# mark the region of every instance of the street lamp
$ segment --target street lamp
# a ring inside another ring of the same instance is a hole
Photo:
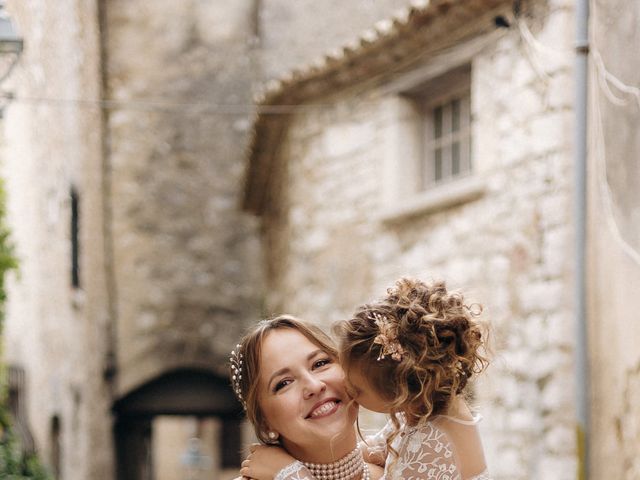
[[[10,74],[17,63],[23,48],[23,39],[18,35],[8,14],[5,9],[5,4],[4,0],[0,0],[0,86]],[[10,93],[4,92],[0,89],[0,97],[2,97],[0,104],[0,117],[2,117],[2,111],[12,97]]]

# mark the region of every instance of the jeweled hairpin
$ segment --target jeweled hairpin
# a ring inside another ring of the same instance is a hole
[[[230,357],[231,379],[234,392],[245,410],[247,409],[246,403],[242,395],[241,381],[242,379],[243,355],[241,351],[241,345],[237,344],[235,349],[231,351]]]
[[[382,360],[388,355],[394,360],[400,362],[405,352],[398,340],[397,335],[397,328],[384,316],[378,313],[372,313],[368,318],[374,321],[378,327],[380,332],[374,339],[374,343],[381,345],[380,352],[377,359],[378,361]]]

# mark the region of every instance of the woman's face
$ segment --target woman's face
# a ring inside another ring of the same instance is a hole
[[[357,414],[357,406],[351,402],[344,389],[344,373],[337,361],[296,330],[284,328],[271,331],[263,341],[260,361],[259,390],[259,403],[270,431],[279,433],[284,446],[290,453],[311,448],[318,448],[319,442],[326,441],[330,442],[355,433],[353,427]]]

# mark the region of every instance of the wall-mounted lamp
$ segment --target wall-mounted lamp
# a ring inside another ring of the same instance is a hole
[[[8,66],[8,71],[0,70],[0,81],[4,80],[9,74],[11,70],[17,61],[23,49],[23,39],[18,35],[8,14],[5,9],[3,1],[0,1],[0,57],[9,59]]]
[[[23,48],[23,40],[17,33],[9,16],[4,7],[4,0],[0,0],[0,86],[4,81],[8,77],[18,61]],[[0,118],[2,115],[2,111],[12,97],[11,93],[4,92],[0,90]]]

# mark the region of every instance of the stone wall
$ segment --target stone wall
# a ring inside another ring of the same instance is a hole
[[[271,207],[265,216],[265,241],[272,271],[268,279],[267,304],[271,312],[286,311],[327,325],[350,314],[355,305],[381,295],[400,275],[447,279],[451,288],[462,288],[470,298],[485,305],[485,317],[491,321],[495,355],[488,373],[477,385],[477,405],[485,417],[482,427],[490,469],[497,479],[575,479],[571,289],[571,156],[570,145],[572,118],[572,10],[564,5],[543,5],[529,26],[542,44],[555,46],[560,53],[537,70],[517,29],[511,30],[479,53],[472,61],[473,165],[486,187],[482,198],[442,210],[396,218],[384,216],[389,131],[396,128],[395,98],[375,90],[330,100],[332,106],[294,115],[281,151],[286,173],[275,188],[282,188],[278,205]],[[404,168],[398,155],[396,169]]]
[[[112,463],[110,439],[111,433],[110,396],[102,377],[106,352],[104,340],[108,315],[105,283],[101,176],[102,148],[101,112],[96,103],[100,96],[98,17],[96,6],[91,2],[60,1],[51,3],[33,0],[8,2],[7,7],[25,41],[25,49],[8,87],[17,97],[4,113],[5,144],[1,173],[6,180],[8,196],[8,219],[20,264],[19,272],[9,279],[4,341],[5,362],[22,366],[26,371],[26,401],[30,423],[39,452],[47,464],[52,464],[51,425],[55,416],[60,420],[61,475],[68,480],[109,477]],[[72,186],[77,190],[80,200],[81,289],[71,287],[70,194]]]
[[[108,114],[113,230],[113,250],[114,282],[117,287],[115,337],[117,341],[118,391],[122,394],[161,373],[179,367],[220,365],[220,375],[225,375],[224,363],[229,347],[245,325],[258,316],[260,284],[259,251],[252,218],[240,214],[237,209],[246,125],[250,111],[252,71],[250,19],[252,4],[249,0],[223,4],[218,2],[126,1],[106,3],[107,95],[119,103]]]
[[[243,153],[254,83],[267,76],[276,75],[304,54],[311,55],[359,30],[360,22],[368,22],[369,17],[356,16],[358,23],[335,23],[330,30],[325,17],[309,15],[312,5],[279,5],[247,0],[224,5],[219,3],[123,1],[106,3],[107,95],[124,104],[109,111],[109,142],[113,211],[113,262],[117,301],[117,360],[120,369],[117,390],[122,394],[156,374],[178,366],[210,364],[211,357],[223,356],[246,323],[259,317],[261,264],[254,219],[237,212]],[[315,43],[291,42],[310,26],[328,33]],[[266,73],[260,66],[264,59],[270,66]]]

